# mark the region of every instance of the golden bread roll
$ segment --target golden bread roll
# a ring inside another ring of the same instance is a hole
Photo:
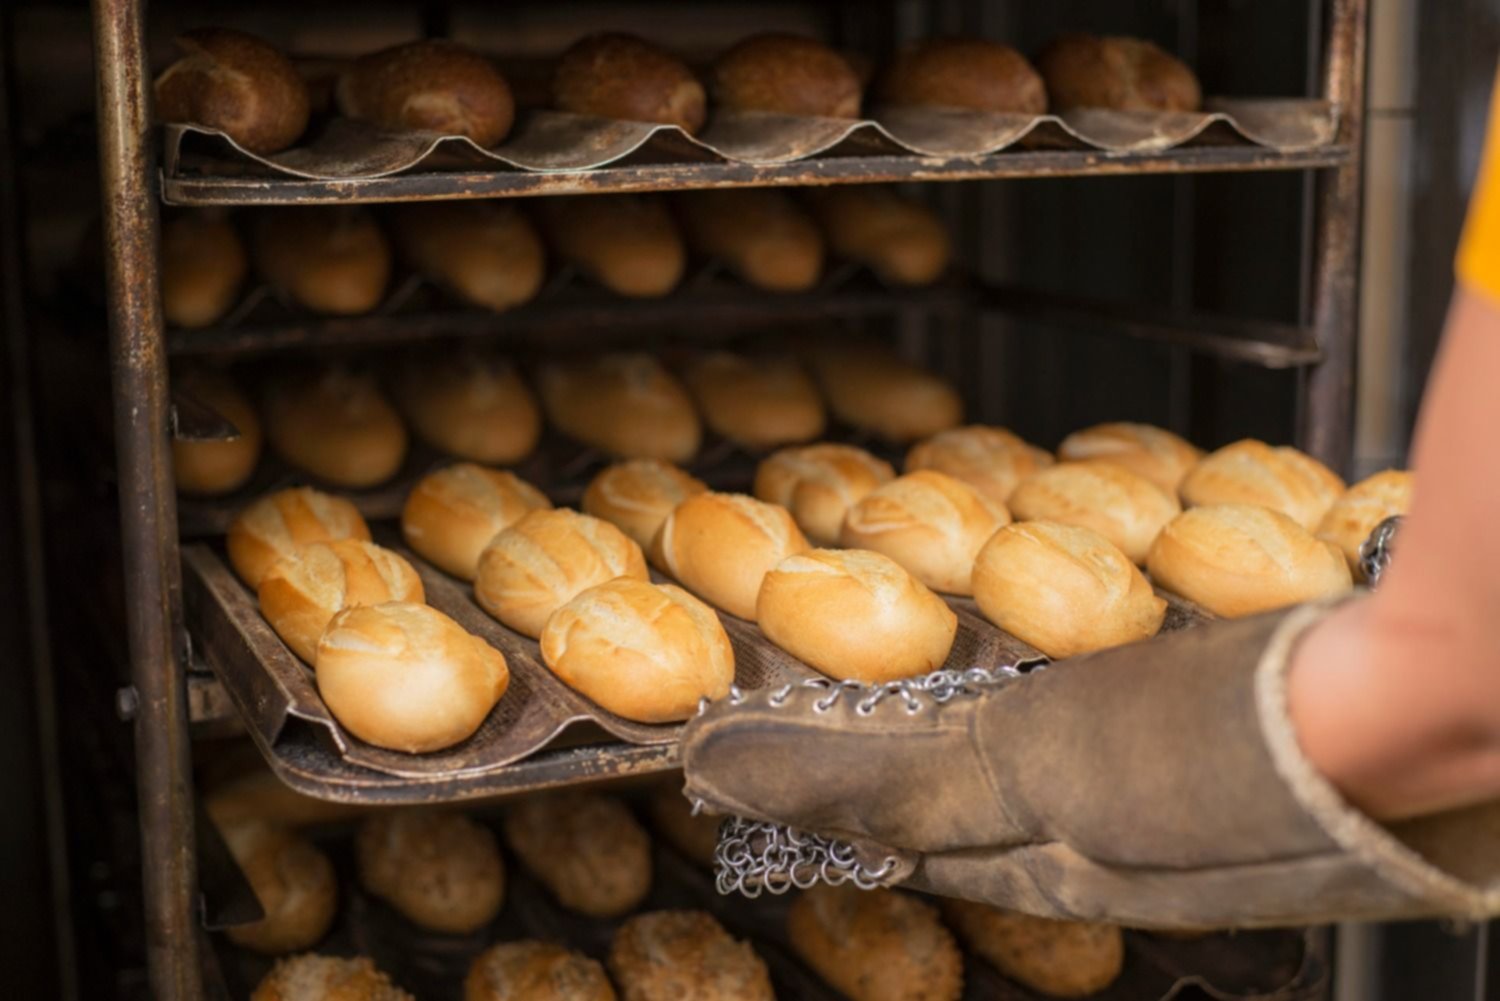
[[[160,238],[160,280],[163,316],[168,327],[195,328],[208,326],[222,318],[236,302],[248,270],[248,256],[239,234],[227,217],[202,210],[166,218],[162,223]]]
[[[459,463],[431,472],[415,485],[404,504],[401,520],[403,539],[422,557],[453,576],[472,581],[477,575],[480,555],[496,535],[533,510],[551,508],[551,503],[538,489],[508,471],[494,470],[471,463]]]
[[[603,33],[586,36],[569,47],[559,59],[552,81],[552,104],[560,111],[622,120],[674,124],[693,135],[702,127],[706,117],[706,96],[702,84],[684,62],[637,36],[621,33]]]
[[[676,780],[660,784],[652,793],[647,802],[650,819],[654,831],[691,862],[705,868],[713,868],[721,818],[704,813],[694,814],[692,805],[683,793],[683,786],[680,775]]]
[[[1360,565],[1360,548],[1377,526],[1389,517],[1408,514],[1411,506],[1414,478],[1411,472],[1399,470],[1387,470],[1368,477],[1351,487],[1336,500],[1317,526],[1316,537],[1337,546],[1343,554],[1355,579],[1361,581],[1365,578]]]
[[[448,40],[424,40],[398,45],[357,59],[339,78],[335,95],[340,112],[348,118],[366,121],[384,129],[422,131],[466,136],[482,148],[496,145],[509,133],[514,117],[514,100],[508,83],[490,59]]]
[[[634,353],[601,354],[589,361],[545,366],[537,383],[549,421],[559,431],[583,443],[624,458],[652,458],[684,463],[696,454],[701,440],[701,427],[687,390],[650,355]]]
[[[616,930],[606,965],[621,989],[621,1001],[678,1001],[688,998],[698,1001],[773,1001],[775,996],[766,967],[749,943],[737,941],[711,916],[703,911],[656,911],[630,917]]]
[[[822,401],[808,373],[791,358],[751,357],[717,350],[693,361],[684,376],[708,427],[726,439],[754,450],[814,439],[824,432],[826,419]]]
[[[760,587],[765,574],[787,557],[808,550],[809,544],[786,509],[739,494],[705,492],[687,498],[670,513],[652,544],[654,560],[684,586],[713,605],[743,619],[754,621]]]
[[[931,284],[943,275],[952,257],[952,244],[946,225],[932,209],[889,188],[863,185],[822,188],[810,193],[811,204],[834,255],[870,268],[882,281],[895,286],[922,286]]]
[[[616,995],[600,963],[582,954],[553,943],[534,940],[522,940],[497,943],[476,957],[470,967],[464,986],[464,1001],[616,1001]]]
[[[281,297],[315,313],[335,315],[356,315],[370,312],[382,302],[392,272],[392,253],[388,242],[368,211],[358,206],[301,206],[293,208],[266,209],[252,217],[251,232],[252,253],[257,270]]]
[[[371,375],[340,369],[330,369],[316,375],[291,377],[268,385],[263,402],[266,434],[273,450],[289,464],[333,485],[356,489],[373,487],[395,476],[405,458],[409,439],[403,421]]]
[[[610,796],[577,792],[530,797],[517,801],[506,812],[502,826],[506,842],[524,866],[538,878],[565,908],[592,917],[618,917],[634,909],[650,890],[652,874],[649,837],[622,802]]]
[[[1185,64],[1150,41],[1128,37],[1104,37],[1070,33],[1058,38],[1043,50],[1037,60],[1053,109],[1062,112],[1078,108],[1100,108],[1130,111],[1197,111],[1201,104],[1201,90],[1196,76]]]
[[[734,678],[734,653],[722,625],[712,608],[677,586],[621,576],[581,592],[556,610],[547,620],[539,638],[543,660],[559,679],[612,713],[643,723],[675,722],[691,717],[702,698],[717,699],[727,695]]]
[[[658,197],[633,195],[545,198],[539,209],[547,238],[559,257],[594,281],[620,295],[635,298],[659,298],[676,289],[687,267],[687,252],[680,232],[666,202]]]
[[[596,475],[585,490],[581,506],[585,513],[613,524],[649,553],[654,537],[672,510],[687,497],[707,491],[706,484],[677,467],[657,459],[635,459],[612,464]]]
[[[1153,546],[1147,564],[1153,580],[1163,588],[1188,599],[1223,617],[1240,617],[1337,594],[1352,588],[1352,577],[1343,553],[1333,544],[1319,540],[1286,514],[1261,506],[1224,504],[1189,509],[1167,525]]]
[[[311,948],[326,935],[337,913],[338,887],[333,867],[327,856],[301,835],[265,822],[255,820],[234,824],[219,824],[220,833],[262,907],[265,916],[255,923],[228,928],[227,935],[235,944],[264,954],[282,954]]]
[[[1144,564],[1152,544],[1163,527],[1182,511],[1175,495],[1116,464],[1101,462],[1074,462],[1048,467],[1023,480],[1011,493],[1007,505],[1013,517],[1020,521],[1043,520],[1089,528],[1106,538],[1136,564]]]
[[[190,123],[225,132],[244,149],[263,155],[277,152],[295,143],[306,128],[311,108],[307,88],[291,61],[276,48],[255,36],[227,28],[202,28],[179,35],[174,42],[183,55],[164,70],[154,81],[155,113],[159,120],[170,123]]]
[[[528,512],[496,535],[480,555],[475,580],[475,596],[482,607],[509,628],[533,638],[540,637],[551,614],[587,589],[622,576],[645,582],[649,576],[642,548],[612,524],[568,509],[538,509]]]
[[[1039,115],[1047,111],[1047,94],[1041,77],[1024,55],[1007,45],[983,39],[965,38],[937,38],[921,41],[900,51],[882,76],[879,92],[881,102],[893,106],[954,108],[982,112]]]
[[[369,528],[355,506],[346,499],[305,487],[285,489],[260,497],[238,513],[228,529],[226,543],[229,559],[237,574],[252,589],[256,588],[274,563],[305,545],[342,539],[370,540]]]
[[[816,545],[832,545],[838,542],[844,518],[849,508],[896,475],[890,464],[857,447],[842,444],[825,443],[781,449],[760,462],[755,475],[753,492],[758,499],[787,508],[808,539]]]
[[[382,899],[415,924],[437,932],[463,935],[490,923],[500,911],[505,891],[505,873],[498,845],[490,830],[462,813],[442,810],[411,809],[381,811],[363,821],[354,840],[360,882],[370,893]]]
[[[543,241],[531,222],[515,205],[499,201],[467,201],[463,202],[430,202],[394,208],[392,217],[399,250],[415,270],[432,283],[448,290],[465,302],[501,313],[530,301],[538,293],[546,276],[546,257]]]
[[[347,958],[306,954],[279,961],[259,983],[252,994],[250,1001],[415,1001],[412,995],[392,984],[388,976],[376,969],[371,960],[365,957]]]
[[[718,57],[712,68],[711,94],[719,108],[735,111],[756,111],[808,117],[857,118],[860,112],[861,86],[858,75],[843,56],[817,40],[789,34],[765,33],[747,37]]]
[[[1117,926],[1039,918],[955,898],[943,901],[943,916],[968,947],[1005,975],[1031,989],[1052,997],[1083,998],[1103,990],[1121,974],[1124,961],[1123,935]]]
[[[850,884],[833,886],[822,883],[796,896],[787,912],[786,925],[790,946],[821,978],[851,1001],[958,1001],[963,991],[963,959],[953,936],[939,921],[937,909],[913,896],[886,889],[862,890]]]
[[[226,374],[202,368],[186,367],[174,374],[174,392],[180,392],[232,423],[240,434],[230,440],[173,441],[173,471],[177,489],[184,493],[209,496],[231,493],[244,485],[254,473],[263,443],[261,423],[250,400]]]
[[[394,601],[422,603],[426,596],[420,579],[409,563],[398,554],[363,540],[346,539],[323,543],[312,543],[277,561],[265,574],[258,588],[258,603],[264,618],[297,656],[313,665],[318,642],[334,615],[345,608]]]
[[[961,595],[973,594],[971,576],[977,554],[994,533],[1011,521],[1005,506],[990,500],[962,481],[932,469],[903,475],[875,489],[848,510],[838,539],[841,546],[871,550],[893,559],[926,586],[940,592]]]
[[[1290,446],[1274,447],[1259,441],[1245,439],[1224,447],[1206,456],[1189,472],[1180,485],[1180,495],[1185,507],[1246,504],[1264,506],[1288,515],[1305,529],[1312,531],[1346,488],[1342,479],[1314,458]]]
[[[1015,487],[1030,475],[1053,465],[1053,457],[1044,450],[1031,445],[1005,428],[975,425],[943,431],[912,447],[904,461],[907,473],[927,469],[939,471],[967,483],[993,502],[1006,503]]]
[[[1104,537],[1087,528],[1046,521],[1017,522],[998,531],[980,552],[973,569],[973,594],[982,612],[996,626],[1056,659],[1129,643],[1156,635],[1163,623],[1167,606],[1128,557]]]
[[[824,256],[823,236],[809,214],[787,193],[771,189],[724,189],[682,193],[678,198],[679,216],[689,243],[698,254],[722,261],[736,275],[752,287],[775,292],[805,291],[816,285],[822,273]]]
[[[961,423],[964,405],[956,389],[943,378],[882,351],[865,348],[838,347],[815,350],[810,356],[811,367],[831,412],[844,423],[897,443],[923,438]]]
[[[540,438],[542,426],[539,404],[514,365],[500,356],[475,351],[429,356],[401,367],[394,381],[394,398],[417,435],[435,448],[459,458],[495,465],[516,464],[532,452]]]
[[[317,686],[325,704],[341,725],[361,740],[379,747],[416,754],[440,750],[465,741],[479,728],[509,686],[509,674],[504,655],[436,609],[414,603],[392,602],[346,609],[335,616],[320,639],[315,657]]]
[[[1097,425],[1070,433],[1058,447],[1058,458],[1065,462],[1092,460],[1114,463],[1154,482],[1163,488],[1176,494],[1183,478],[1203,458],[1203,452],[1173,433],[1150,425],[1125,422],[1111,422]]]

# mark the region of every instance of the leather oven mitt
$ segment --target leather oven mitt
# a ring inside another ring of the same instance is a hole
[[[1299,752],[1285,706],[1285,670],[1295,640],[1332,607],[1313,605],[1244,620],[1218,622],[1058,663],[1021,675],[937,679],[873,687],[827,682],[753,693],[711,704],[688,725],[683,741],[688,796],[713,813],[749,818],[724,824],[719,852],[721,888],[779,889],[825,879],[907,887],[977,900],[1044,916],[1163,928],[1249,927],[1439,915],[1479,918],[1500,913],[1500,803],[1383,827],[1349,806]]]

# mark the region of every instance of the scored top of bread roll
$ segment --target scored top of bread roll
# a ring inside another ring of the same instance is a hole
[[[454,293],[465,301],[501,313],[531,300],[540,289],[546,276],[546,256],[542,239],[528,217],[515,206],[501,201],[429,202],[394,208],[392,216],[401,251],[414,268],[430,281]]]
[[[335,368],[310,376],[293,376],[269,385],[264,396],[265,429],[272,448],[290,464],[334,485],[355,489],[371,487],[394,477],[405,457],[408,441],[404,424],[371,375]]]
[[[397,911],[424,928],[456,935],[472,932],[491,922],[502,905],[505,884],[503,864],[497,841],[489,829],[460,811],[431,809],[382,810],[364,819],[354,840],[360,882],[371,893],[389,902]]]
[[[1273,447],[1262,442],[1246,439],[1224,447],[1208,455],[1191,470],[1180,484],[1180,496],[1185,505],[1255,504],[1283,512],[1309,531],[1315,527],[1345,488],[1342,479],[1311,456],[1289,446]]]
[[[567,792],[523,798],[508,808],[503,821],[503,831],[509,847],[567,909],[595,917],[617,917],[635,908],[651,889],[651,840],[625,803],[611,796],[589,793]]]
[[[813,190],[808,197],[826,235],[832,253],[870,268],[882,281],[895,286],[925,286],[941,277],[952,257],[952,242],[943,220],[928,206],[884,186],[850,185]]]
[[[1181,509],[1176,497],[1154,483],[1118,465],[1102,462],[1073,462],[1045,468],[1022,481],[1009,496],[1008,508],[1016,520],[1046,520],[1090,528],[1106,538],[1137,564],[1143,564],[1158,533]]]
[[[356,315],[369,312],[381,303],[392,271],[392,254],[388,241],[370,213],[361,206],[299,206],[295,208],[263,210],[252,217],[251,234],[253,255],[258,272],[281,294],[313,312],[335,315]]]
[[[227,532],[226,544],[230,562],[241,579],[252,588],[257,588],[266,573],[275,562],[304,545],[341,539],[371,539],[370,530],[358,510],[349,500],[306,487],[283,489],[259,498],[236,514]]]
[[[344,958],[305,954],[279,961],[257,986],[251,996],[251,1001],[329,1001],[333,998],[343,1001],[415,1001],[412,995],[392,984],[388,976],[376,969],[368,957]]]
[[[538,385],[550,422],[561,432],[584,443],[625,458],[655,458],[682,463],[696,455],[702,432],[687,390],[653,356],[637,353],[601,354],[588,361],[548,365],[540,371]]]
[[[552,503],[538,489],[508,471],[493,470],[471,463],[459,463],[431,472],[415,485],[404,504],[401,521],[403,537],[414,550],[445,572],[469,581],[476,576],[480,555],[497,534],[510,526],[531,510],[550,508]]]
[[[941,923],[935,908],[913,896],[888,889],[863,890],[851,884],[836,886],[820,884],[796,896],[786,915],[787,936],[795,951],[828,983],[852,1001],[895,1001],[919,997],[927,1001],[958,1001],[963,989],[963,958],[952,935]]]
[[[1197,78],[1185,64],[1150,41],[1128,37],[1102,37],[1083,34],[1067,34],[1052,42],[1038,57],[1037,64],[1043,76],[1054,110],[1067,111],[1076,108],[1100,108],[1134,111],[1198,111],[1202,96]]]
[[[1203,456],[1202,451],[1171,432],[1146,424],[1123,422],[1110,422],[1072,432],[1059,444],[1058,457],[1064,462],[1092,460],[1114,463],[1150,480],[1167,490],[1177,492],[1182,479]]]
[[[753,492],[758,499],[787,508],[808,538],[819,545],[836,544],[847,509],[877,487],[893,478],[895,473],[890,464],[855,446],[829,443],[782,449],[762,460],[756,471]]]
[[[600,963],[580,953],[554,943],[534,940],[498,942],[474,958],[465,981],[464,1001],[616,1001],[616,995]]]
[[[683,61],[637,36],[620,33],[602,33],[586,36],[569,47],[559,59],[552,81],[553,103],[561,111],[623,120],[675,124],[690,134],[697,133],[706,119],[706,96],[702,85]]]
[[[1360,549],[1378,525],[1387,518],[1408,513],[1411,507],[1414,477],[1411,472],[1400,470],[1387,470],[1368,477],[1351,487],[1334,502],[1317,527],[1316,536],[1320,539],[1334,544],[1342,551],[1356,580],[1364,580]]]
[[[744,281],[758,288],[779,292],[805,291],[817,284],[823,270],[824,248],[821,231],[805,210],[785,192],[769,189],[726,189],[683,193],[678,197],[679,217],[690,243],[699,254],[721,260]]]
[[[221,130],[250,152],[264,155],[280,151],[296,141],[307,127],[311,107],[307,89],[292,62],[275,47],[252,35],[227,28],[201,28],[179,35],[174,42],[184,54],[156,78],[154,88],[156,116],[164,122],[186,122]]]
[[[900,51],[882,77],[879,95],[883,102],[896,106],[943,107],[996,113],[1041,114],[1047,110],[1047,95],[1042,78],[1022,54],[1008,45],[983,39],[937,38],[921,41]]]
[[[234,304],[248,270],[248,256],[238,232],[229,219],[222,214],[200,210],[171,216],[163,220],[160,235],[160,279],[163,315],[167,324],[174,327],[195,328],[210,325],[224,316]]]
[[[263,443],[261,423],[249,399],[227,374],[199,367],[184,367],[173,372],[173,393],[182,393],[232,423],[239,433],[232,439],[203,441],[173,440],[173,471],[177,489],[189,494],[217,495],[232,492],[245,484],[254,473]]]
[[[687,266],[687,254],[681,233],[665,201],[658,197],[633,195],[545,198],[539,209],[546,235],[557,254],[590,278],[619,295],[637,298],[656,298],[670,293],[681,280]]]
[[[656,533],[672,510],[687,497],[708,490],[706,484],[677,467],[656,459],[638,459],[616,463],[605,468],[591,481],[582,498],[582,507],[585,513],[612,523],[649,553]]]
[[[754,622],[758,594],[765,574],[786,557],[810,548],[787,509],[740,494],[705,492],[685,499],[668,517],[653,542],[653,556],[680,583],[715,606],[741,618]]]
[[[967,483],[994,502],[1005,503],[1018,484],[1037,471],[1054,465],[1052,456],[1044,450],[1031,445],[1005,428],[976,425],[944,430],[912,447],[906,456],[905,467],[907,472],[930,469],[945,473]]]
[[[1113,925],[1055,920],[1007,911],[984,904],[953,898],[943,900],[942,909],[945,919],[971,949],[1006,976],[1044,994],[1055,997],[1082,998],[1103,990],[1120,975],[1124,961],[1124,944],[1120,928]]]
[[[897,443],[922,438],[960,423],[964,406],[955,388],[940,377],[885,353],[864,348],[835,347],[816,350],[810,354],[811,365],[831,411],[843,422]]]
[[[647,1001],[692,997],[695,1001],[773,1001],[775,995],[764,963],[748,942],[735,941],[713,917],[703,911],[659,911],[635,915],[623,922],[614,934],[607,964],[625,999]]]
[[[335,95],[340,110],[345,116],[390,129],[427,131],[466,136],[483,148],[499,143],[509,133],[514,117],[514,101],[508,83],[491,60],[449,40],[429,39],[402,44],[360,57],[340,76]]]
[[[531,453],[540,437],[542,424],[539,405],[515,366],[507,359],[490,353],[462,352],[424,357],[402,366],[394,377],[394,397],[418,436],[440,450],[460,458],[497,465],[513,464]]]
[[[215,823],[265,913],[260,921],[228,928],[227,936],[238,945],[266,954],[278,954],[310,948],[325,936],[337,911],[337,879],[328,857],[303,836],[268,823],[256,820],[232,824]]]
[[[858,76],[842,55],[818,41],[793,34],[765,33],[746,38],[721,55],[713,66],[713,95],[718,105],[727,110],[772,112],[786,115],[857,118],[860,110],[861,88]]]
[[[780,357],[750,357],[717,350],[692,361],[684,375],[708,427],[725,438],[754,449],[808,440],[821,434],[827,424],[822,401],[809,375],[793,359]]]

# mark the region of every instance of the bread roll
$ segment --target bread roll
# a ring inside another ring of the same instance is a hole
[[[757,468],[753,490],[758,499],[787,508],[809,540],[818,545],[832,545],[838,542],[844,518],[849,508],[895,475],[891,466],[862,449],[848,445],[824,443],[807,446],[782,449],[763,460]]]
[[[942,107],[984,112],[1038,115],[1047,111],[1047,94],[1041,77],[1022,53],[1007,45],[983,39],[937,38],[921,41],[900,51],[883,75],[878,93],[882,103],[899,107]]]
[[[493,470],[471,463],[459,463],[432,472],[419,481],[408,496],[402,513],[401,526],[404,539],[416,552],[445,572],[471,582],[477,575],[480,555],[497,534],[509,527],[530,511],[551,508],[550,501],[539,490],[507,471]]]
[[[904,467],[908,473],[925,469],[936,470],[967,483],[993,502],[1005,504],[1019,483],[1036,472],[1054,465],[1052,456],[1044,450],[1030,445],[1007,429],[978,425],[943,431],[916,445],[908,453]]]
[[[717,350],[691,362],[684,376],[708,427],[725,438],[753,450],[814,439],[823,433],[826,422],[822,401],[809,375],[794,361],[787,358],[755,358]]]
[[[814,221],[803,208],[786,193],[771,189],[727,189],[683,193],[679,198],[679,214],[687,239],[698,254],[722,261],[734,274],[753,287],[774,292],[803,292],[815,286],[822,274],[824,254],[823,237]]]
[[[683,61],[638,37],[620,33],[603,33],[586,36],[567,49],[559,60],[552,81],[553,104],[557,109],[577,114],[632,121],[673,124],[692,135],[702,127],[706,117],[706,98],[703,86]]]
[[[647,803],[651,825],[654,831],[691,862],[708,869],[713,868],[721,818],[704,813],[694,814],[690,803],[684,794],[680,775],[674,780],[660,784],[652,793]]]
[[[470,304],[501,313],[532,300],[539,291],[547,274],[543,241],[532,223],[515,205],[500,201],[466,201],[462,202],[428,202],[395,208],[393,215],[394,231],[401,253],[420,275]]]
[[[940,923],[936,908],[912,896],[887,889],[863,890],[847,883],[839,886],[817,885],[796,897],[787,912],[787,937],[794,951],[829,984],[852,1001],[958,1001],[963,991],[963,958],[950,932]]]
[[[514,103],[509,84],[490,59],[448,40],[424,40],[398,45],[357,59],[337,82],[336,99],[340,112],[348,118],[366,121],[384,129],[423,131],[466,136],[481,148],[495,146],[509,133],[514,117]]]
[[[263,402],[267,436],[274,451],[288,463],[324,481],[341,487],[359,489],[381,484],[395,475],[405,458],[408,441],[404,424],[371,375],[333,368],[314,375],[288,378],[268,386]]]
[[[948,899],[943,902],[943,916],[969,948],[1006,976],[1042,994],[1064,998],[1083,998],[1103,990],[1121,974],[1124,961],[1124,943],[1118,926],[1054,920],[1012,912],[960,899]]]
[[[607,961],[610,972],[620,986],[622,1001],[677,1001],[688,998],[698,1001],[772,1001],[775,997],[766,967],[749,943],[734,940],[713,917],[703,911],[657,911],[634,916],[623,923],[615,933]]]
[[[613,524],[649,553],[652,541],[668,515],[685,498],[708,490],[706,484],[673,465],[654,459],[639,459],[620,462],[605,468],[591,481],[582,498],[582,507],[585,513]]]
[[[239,432],[237,437],[227,440],[188,441],[173,439],[173,470],[177,490],[189,494],[215,496],[233,492],[244,485],[254,473],[261,451],[263,439],[261,424],[249,399],[226,374],[202,368],[186,367],[174,374],[174,391],[182,393],[232,423]]]
[[[1349,488],[1330,508],[1317,527],[1316,537],[1337,546],[1343,554],[1355,579],[1363,582],[1364,576],[1360,564],[1360,548],[1377,526],[1388,517],[1407,514],[1411,506],[1414,477],[1409,471],[1387,470],[1369,477]]]
[[[1009,496],[1008,506],[1012,515],[1019,521],[1044,520],[1088,528],[1103,536],[1137,564],[1144,564],[1153,542],[1164,526],[1182,511],[1176,497],[1156,484],[1118,465],[1102,462],[1063,463],[1040,471],[1022,481]]]
[[[243,581],[252,588],[258,588],[263,578],[274,563],[305,545],[342,539],[370,540],[369,528],[355,506],[347,500],[310,488],[302,487],[282,490],[261,497],[239,512],[228,529],[226,541],[227,552],[232,566]]]
[[[179,35],[174,42],[183,54],[155,79],[155,112],[159,120],[171,123],[190,123],[222,131],[249,152],[265,155],[277,152],[295,143],[306,128],[310,112],[308,90],[291,61],[276,48],[255,36],[227,28],[202,28]]]
[[[658,298],[677,288],[686,268],[687,254],[681,235],[666,203],[658,197],[629,195],[543,199],[540,211],[547,238],[559,257],[591,279],[620,295],[635,298]]]
[[[491,353],[463,352],[431,355],[403,366],[394,380],[394,397],[416,434],[432,446],[456,457],[489,464],[507,465],[519,462],[533,451],[541,435],[541,417],[538,402],[511,362]]]
[[[393,985],[388,977],[376,969],[371,960],[365,957],[345,958],[307,954],[280,961],[260,982],[251,996],[251,1001],[415,1001],[413,996]]]
[[[904,442],[926,437],[959,424],[963,416],[963,405],[956,388],[938,376],[881,351],[868,348],[838,347],[815,350],[810,356],[811,366],[831,412],[844,423],[894,442]]]
[[[545,366],[541,371],[538,385],[548,419],[557,430],[581,442],[611,454],[627,458],[652,458],[684,463],[696,455],[701,439],[701,427],[686,389],[650,355],[630,353],[600,355],[589,361]]]
[[[319,642],[315,658],[318,689],[331,714],[354,736],[376,746],[414,754],[440,750],[465,741],[479,728],[509,686],[509,672],[503,654],[437,610],[413,603],[390,602],[346,609],[333,618]]]
[[[1224,617],[1239,617],[1341,593],[1352,587],[1352,575],[1341,551],[1334,545],[1317,539],[1284,513],[1256,505],[1215,505],[1187,510],[1166,526],[1152,548],[1147,565],[1154,581],[1163,588],[1186,598]]]
[[[785,558],[809,549],[807,541],[786,509],[739,494],[707,492],[688,497],[668,516],[652,545],[657,561],[680,583],[715,606],[741,618],[754,622],[758,595],[764,575]]]
[[[257,591],[262,614],[285,643],[304,661],[313,665],[319,639],[334,615],[345,608],[394,601],[421,603],[426,599],[421,581],[409,563],[396,553],[362,540],[346,539],[305,546],[278,561],[266,572]]]
[[[382,811],[365,819],[354,838],[360,883],[372,894],[383,899],[413,923],[437,932],[463,935],[489,924],[500,911],[505,889],[505,874],[498,845],[492,831],[461,813],[441,810],[411,809]]]
[[[464,1001],[616,1001],[616,995],[600,963],[582,954],[553,943],[533,940],[498,942],[475,958],[465,980]]]
[[[945,593],[967,595],[974,593],[971,576],[977,554],[994,533],[1011,520],[1004,506],[988,499],[960,480],[932,470],[924,470],[898,477],[871,492],[849,509],[839,535],[840,546],[872,550],[892,558],[929,588]]]
[[[832,254],[870,268],[884,283],[908,287],[930,285],[942,277],[952,257],[952,244],[946,225],[931,208],[886,187],[858,185],[816,189],[809,197]]]
[[[613,797],[586,793],[565,793],[520,799],[507,810],[502,827],[506,842],[524,866],[568,909],[591,917],[616,918],[634,909],[651,889],[650,839],[623,803]]]
[[[1180,494],[1185,506],[1247,504],[1263,506],[1282,512],[1311,532],[1346,488],[1343,481],[1323,464],[1290,446],[1273,447],[1261,442],[1247,439],[1226,446],[1208,455],[1191,470],[1181,483]]]
[[[235,944],[264,954],[281,954],[311,948],[326,935],[336,915],[338,899],[337,880],[331,863],[325,854],[300,835],[258,820],[218,825],[225,842],[264,910],[264,917],[255,923],[228,928],[228,936]]]
[[[1045,82],[1053,110],[1063,112],[1077,108],[1100,108],[1130,111],[1197,111],[1202,101],[1198,79],[1185,64],[1148,40],[1126,37],[1103,37],[1070,33],[1055,40],[1038,56],[1037,65]]]
[[[236,302],[248,271],[248,256],[238,232],[226,216],[205,211],[198,211],[173,216],[163,220],[160,239],[160,276],[163,316],[168,327],[197,328],[211,325],[223,317]]]
[[[552,614],[540,634],[541,652],[545,663],[560,680],[614,714],[646,724],[681,721],[693,715],[701,698],[718,699],[727,694],[734,678],[734,656],[728,637],[713,610],[681,588],[623,576],[583,591]]]
[[[493,538],[480,555],[475,583],[475,596],[482,607],[509,628],[534,638],[541,636],[550,615],[587,589],[622,576],[645,582],[649,575],[641,547],[610,523],[567,509],[539,509],[528,512]]]
[[[1171,432],[1147,424],[1115,422],[1102,424],[1074,432],[1064,439],[1058,449],[1058,458],[1065,462],[1093,460],[1115,463],[1176,494],[1183,478],[1202,458],[1203,452]]]
[[[262,210],[251,219],[252,252],[257,270],[281,297],[315,313],[335,315],[356,315],[370,312],[382,302],[391,275],[392,257],[388,242],[368,211],[358,206],[303,206]]]
[[[860,114],[861,88],[858,76],[842,55],[818,41],[790,34],[764,33],[746,38],[721,55],[712,68],[712,94],[716,103],[725,110],[770,112],[784,115],[854,119]]]

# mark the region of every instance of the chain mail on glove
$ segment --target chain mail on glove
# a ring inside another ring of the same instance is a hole
[[[1016,679],[977,686],[941,703],[921,692],[871,699],[877,689],[835,686],[752,693],[737,705],[721,700],[689,724],[683,743],[688,795],[712,813],[771,821],[853,843],[834,867],[864,883],[899,884],[1052,917],[1111,921],[1144,928],[1266,926],[1443,914],[1479,918],[1500,912],[1500,804],[1384,827],[1348,806],[1299,752],[1285,706],[1285,674],[1292,645],[1330,606],[1308,606],[1252,619],[1213,623],[1139,644],[1063,661]],[[803,885],[817,874],[805,871],[791,882]]]

